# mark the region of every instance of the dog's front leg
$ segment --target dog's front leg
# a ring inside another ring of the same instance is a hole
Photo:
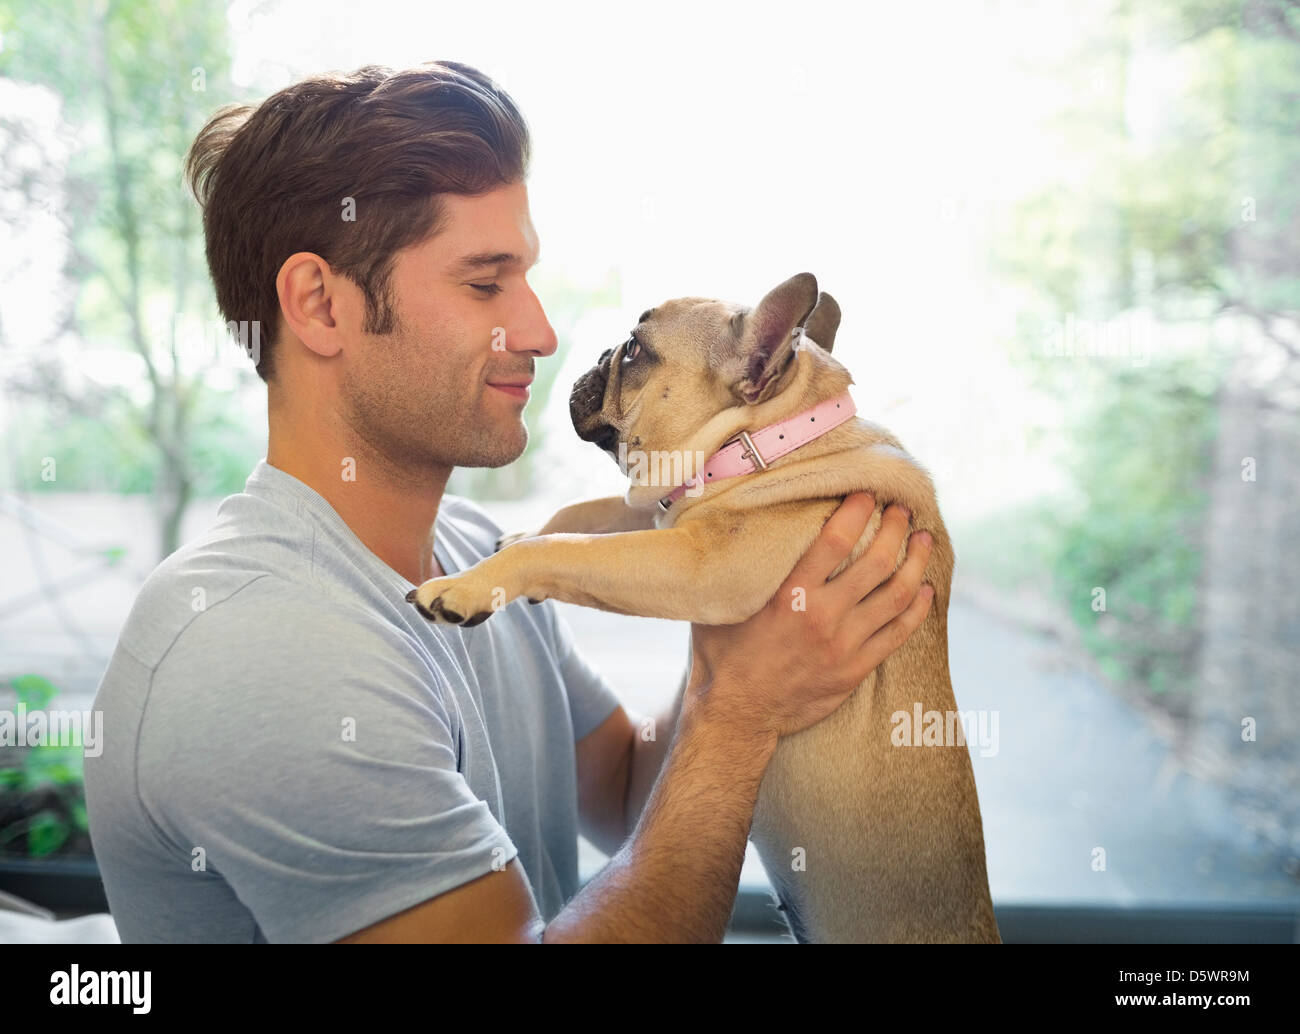
[[[723,512],[665,529],[600,535],[558,534],[521,540],[461,573],[424,582],[407,598],[434,622],[471,626],[485,620],[495,611],[520,596],[536,601],[549,598],[624,614],[715,624],[738,623],[762,608],[818,532],[815,524],[797,523],[789,535],[773,535],[771,521],[760,522],[741,512]]]
[[[554,514],[540,530],[533,532],[517,532],[504,535],[497,541],[497,550],[502,549],[526,538],[559,533],[603,534],[654,529],[654,510],[631,509],[622,496],[611,496],[574,503],[563,507]]]

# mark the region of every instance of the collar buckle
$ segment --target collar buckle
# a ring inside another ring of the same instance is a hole
[[[740,455],[750,460],[754,467],[755,472],[768,469],[769,464],[764,459],[755,445],[747,430],[741,430],[738,434],[729,439],[726,445],[730,445],[740,441],[744,446]]]

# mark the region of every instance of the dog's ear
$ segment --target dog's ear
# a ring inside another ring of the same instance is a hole
[[[832,296],[825,292],[820,292],[816,305],[804,324],[804,334],[828,353],[832,351],[834,340],[841,318],[840,308]]]
[[[751,406],[772,396],[776,383],[791,360],[797,329],[802,327],[816,305],[818,297],[817,281],[813,275],[805,272],[796,275],[769,291],[753,311],[733,319],[732,328],[737,337],[738,375],[733,385],[734,393]]]

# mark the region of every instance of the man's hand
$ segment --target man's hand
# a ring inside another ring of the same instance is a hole
[[[692,674],[668,757],[634,832],[601,871],[543,928],[519,861],[362,931],[347,940],[449,940],[627,942],[721,942],[732,909],[761,781],[778,737],[812,725],[833,711],[884,658],[904,642],[928,614],[932,590],[917,591],[931,549],[920,533],[912,537],[906,562],[891,576],[909,521],[900,508],[890,507],[870,548],[831,582],[826,578],[851,552],[875,509],[872,498],[855,494],[831,516],[811,548],[764,609],[743,623],[724,626],[692,625]],[[795,588],[803,588],[806,610],[791,607]]]
[[[826,579],[849,556],[875,510],[874,497],[860,492],[848,497],[826,523],[816,540],[763,610],[740,624],[713,626],[692,624],[692,687],[705,687],[711,705],[746,726],[783,736],[805,729],[831,714],[884,659],[904,643],[928,615],[934,588],[921,582],[932,544],[928,532],[912,534],[904,563],[893,571],[910,517],[900,505],[887,508],[874,541],[860,557],[830,582]],[[804,609],[794,607],[798,597]]]

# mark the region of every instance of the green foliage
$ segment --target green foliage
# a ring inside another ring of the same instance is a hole
[[[13,677],[9,682],[9,686],[16,696],[17,703],[30,710],[46,708],[58,691],[54,684],[42,676],[34,674]]]
[[[1054,599],[1074,621],[1089,652],[1112,681],[1142,687],[1177,712],[1186,702],[1177,698],[1195,674],[1200,636],[1199,582],[1212,455],[1217,426],[1217,385],[1221,377],[1216,359],[1185,359],[1162,361],[1145,368],[1069,363],[1074,393],[1064,392],[1065,373],[1054,373],[1065,415],[1056,456],[1069,477],[1069,490],[967,529],[961,554],[966,567],[1003,589],[1014,591],[1027,586]],[[1095,589],[1105,591],[1105,610],[1094,610]]]
[[[1048,590],[1067,608],[1099,663],[1112,678],[1141,685],[1168,702],[1195,672],[1199,614],[1197,598],[1218,390],[1227,369],[1209,345],[1209,318],[1225,310],[1294,324],[1300,309],[1300,194],[1300,137],[1295,132],[1295,98],[1300,95],[1300,8],[1273,0],[1246,6],[1227,0],[1081,5],[1077,10],[1077,58],[1037,72],[1055,77],[1069,100],[1038,130],[1063,160],[1014,210],[1005,231],[990,243],[995,265],[1022,296],[1014,348],[1021,357],[1042,357],[1044,328],[1070,319],[1106,322],[1150,313],[1160,342],[1179,342],[1144,368],[1125,366],[1122,360],[1060,359],[1031,363],[1035,384],[1068,414],[1057,450],[1073,490],[1026,513],[1008,514],[986,529],[1040,521],[1032,550],[1020,558],[976,557],[1006,583],[1050,571]],[[1106,589],[1106,612],[1093,611],[1093,587]]]
[[[75,746],[42,745],[25,748],[27,752],[22,768],[23,776],[20,785],[22,789],[31,789],[47,785],[58,785],[79,784],[83,776],[84,766],[83,748]]]
[[[54,854],[67,840],[70,832],[67,824],[52,810],[45,810],[38,813],[29,820],[25,828],[29,841],[29,853],[36,858]]]
[[[63,414],[42,407],[27,407],[28,417],[16,431],[16,460],[14,476],[18,489],[33,492],[77,491],[88,492],[146,493],[151,490],[155,476],[156,458],[146,435],[126,416],[107,413],[97,417],[78,413]],[[46,455],[56,460],[55,481],[43,480],[44,465],[42,461]]]
[[[77,746],[38,745],[6,748],[4,755],[5,764],[0,770],[0,852],[13,851],[19,842],[25,843],[24,853],[32,857],[46,857],[57,853],[88,837],[89,826],[84,797],[84,750]],[[14,693],[17,702],[30,711],[50,708],[58,692],[57,687],[42,675],[26,674],[9,678],[5,684]],[[33,802],[45,802],[33,811]]]
[[[225,6],[194,0],[152,0],[89,5],[71,0],[35,4],[0,0],[0,19],[6,25],[4,50],[0,52],[0,75],[48,87],[63,99],[64,117],[83,131],[73,173],[80,187],[94,199],[86,218],[75,225],[78,248],[87,264],[81,286],[96,288],[85,325],[107,340],[126,340],[134,315],[133,290],[168,300],[204,279],[195,205],[185,197],[180,169],[190,141],[208,115],[230,93]]]
[[[1062,396],[1061,405],[1067,407],[1058,459],[1069,475],[1070,489],[963,528],[959,536],[960,567],[1010,595],[1028,589],[1034,596],[1047,595],[1075,624],[1087,649],[1110,680],[1144,688],[1174,712],[1187,705],[1183,691],[1195,672],[1200,638],[1199,579],[1211,457],[1217,422],[1215,385],[1220,377],[1213,360],[1181,359],[1141,368],[1072,365],[1075,394]],[[1105,610],[1093,610],[1098,587],[1105,591]]]
[[[62,320],[87,347],[123,353],[117,371],[137,371],[132,383],[86,386],[57,366],[20,389],[40,402],[23,410],[15,466],[29,491],[93,490],[152,495],[165,532],[162,553],[172,552],[183,509],[193,496],[237,492],[264,446],[230,416],[237,391],[208,384],[206,367],[188,362],[176,331],[216,316],[204,262],[199,210],[182,182],[183,159],[198,130],[218,106],[243,99],[231,85],[226,5],[197,0],[109,0],[91,5],[69,0],[41,3],[0,0],[1,75],[49,89],[61,100],[60,118],[76,134],[77,148],[66,168],[47,157],[25,181],[5,184],[36,198],[56,198],[69,234],[68,309]],[[0,142],[12,138],[41,147],[21,118],[0,115]],[[54,455],[59,465],[55,482],[41,481],[41,457]],[[254,381],[251,366],[239,373],[245,385]]]
[[[1061,318],[1065,312],[1102,319],[1136,305],[1148,305],[1169,318],[1200,318],[1224,306],[1294,316],[1300,311],[1300,267],[1294,243],[1300,236],[1300,195],[1293,189],[1300,166],[1300,136],[1295,131],[1294,104],[1300,93],[1300,8],[1273,0],[1260,0],[1253,17],[1243,19],[1243,5],[1226,2],[1080,6],[1078,59],[1056,69],[1072,102],[1037,130],[1067,160],[1058,171],[1015,208],[1008,231],[992,243],[996,263],[1014,279],[1033,286],[1046,319]],[[1133,96],[1153,98],[1154,118],[1134,120]]]
[[[10,749],[21,756],[22,764],[0,768],[0,784],[12,789],[27,790],[46,785],[78,784],[82,779],[84,757],[82,748],[74,746],[41,745]],[[6,686],[14,693],[17,703],[29,712],[49,709],[59,691],[51,681],[40,675],[27,674],[12,677],[0,685]]]
[[[16,430],[14,480],[18,489],[33,492],[109,492],[117,494],[152,494],[156,489],[159,471],[156,452],[148,434],[131,413],[117,407],[99,416],[58,412],[46,407],[26,407],[28,416]],[[242,491],[249,470],[265,451],[264,437],[231,412],[231,394],[198,385],[192,429],[184,445],[184,454],[194,477],[196,497],[225,495]],[[43,456],[57,458],[55,481],[42,480]]]
[[[1158,370],[1122,370],[1107,377],[1104,390],[1089,394],[1072,426],[1066,459],[1078,497],[1058,510],[1059,533],[1046,557],[1059,598],[1065,601],[1091,652],[1113,680],[1142,685],[1157,696],[1183,688],[1195,671],[1199,634],[1198,587],[1209,468],[1216,424],[1215,398],[1198,363],[1183,361]],[[1094,610],[1094,589],[1105,590],[1105,611]]]

